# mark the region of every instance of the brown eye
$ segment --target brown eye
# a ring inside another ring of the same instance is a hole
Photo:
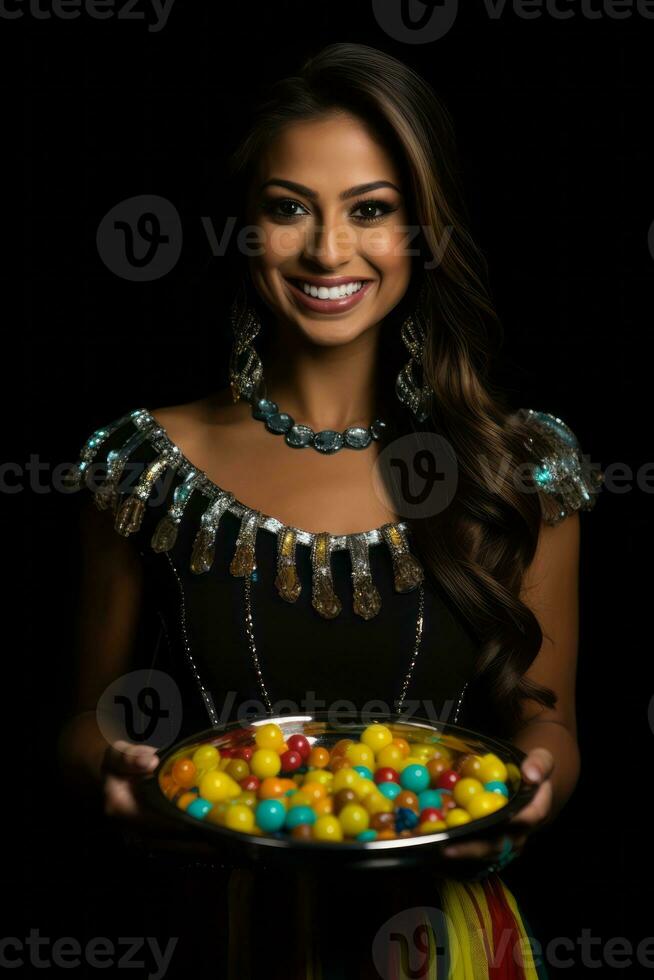
[[[352,211],[350,216],[367,222],[380,220],[388,214],[396,210],[396,208],[384,201],[378,200],[368,199],[357,204],[355,211]],[[356,211],[362,211],[362,214],[357,214]]]
[[[293,218],[300,215],[310,213],[298,202],[291,199],[277,199],[277,200],[269,202],[264,205],[264,210],[269,214],[275,217],[288,218]],[[302,211],[292,210],[300,207]]]

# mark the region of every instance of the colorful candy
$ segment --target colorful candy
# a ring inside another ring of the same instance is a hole
[[[159,774],[161,790],[170,802],[193,818],[243,833],[264,834],[301,841],[326,842],[356,841],[365,843],[423,835],[463,826],[497,811],[504,806],[521,776],[518,767],[491,753],[478,755],[434,742],[410,742],[394,735],[391,728],[379,723],[370,724],[362,733],[359,741],[344,737],[331,747],[314,744],[304,733],[291,734],[286,741],[280,727],[273,722],[257,726],[251,744],[220,749],[211,744],[200,745],[190,754],[178,754]]]

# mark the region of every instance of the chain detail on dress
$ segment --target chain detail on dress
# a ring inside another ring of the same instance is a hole
[[[180,576],[169,553],[164,552],[178,585],[180,596],[180,626],[183,640],[184,650],[194,678],[197,684],[209,716],[212,726],[218,726],[219,720],[210,691],[205,687],[192,654],[186,626],[186,609],[184,589]]]

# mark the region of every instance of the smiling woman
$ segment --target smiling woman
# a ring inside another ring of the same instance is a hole
[[[254,701],[270,714],[274,696],[302,706],[310,694],[329,707],[343,698],[360,710],[373,701],[400,711],[408,698],[432,706],[439,718],[514,740],[527,754],[522,775],[540,788],[499,838],[468,841],[453,855],[441,880],[416,872],[402,879],[377,873],[374,881],[318,881],[314,905],[303,876],[279,879],[211,868],[205,901],[228,902],[228,931],[217,912],[206,961],[214,964],[220,925],[231,976],[378,977],[380,943],[387,977],[401,977],[386,925],[409,909],[442,907],[449,929],[424,976],[465,980],[545,976],[524,942],[527,930],[516,902],[496,872],[564,805],[574,788],[579,769],[574,708],[579,510],[592,508],[600,479],[589,472],[575,435],[559,417],[530,409],[511,410],[488,372],[500,331],[485,284],[484,262],[465,227],[447,116],[426,83],[399,61],[363,45],[332,45],[268,91],[232,159],[233,197],[242,226],[256,224],[263,247],[256,256],[233,255],[236,280],[229,388],[187,405],[133,409],[89,436],[74,476],[82,485],[98,463],[104,475],[94,490],[99,508],[113,512],[113,529],[138,545],[139,556],[110,544],[104,519],[88,520],[80,710],[88,713],[68,734],[68,755],[103,780],[108,813],[138,816],[132,785],[138,762],[124,745],[109,747],[99,768],[100,742],[88,715],[101,690],[126,668],[143,570],[159,608],[169,643],[165,665],[184,691],[184,734],[235,717]],[[415,478],[411,493],[379,466],[384,454]],[[403,830],[369,810],[371,832],[401,837]],[[297,969],[269,956],[283,935]],[[456,480],[439,480],[448,454],[455,460]],[[347,953],[332,942],[347,931]],[[122,477],[129,463],[134,482],[126,489]],[[231,718],[220,709],[230,699]]]

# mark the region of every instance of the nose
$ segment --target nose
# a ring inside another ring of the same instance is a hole
[[[321,223],[315,223],[308,229],[303,252],[306,259],[316,265],[327,270],[334,270],[348,263],[355,251],[356,245],[354,230],[343,221],[342,215],[335,212],[330,215],[325,215]]]

